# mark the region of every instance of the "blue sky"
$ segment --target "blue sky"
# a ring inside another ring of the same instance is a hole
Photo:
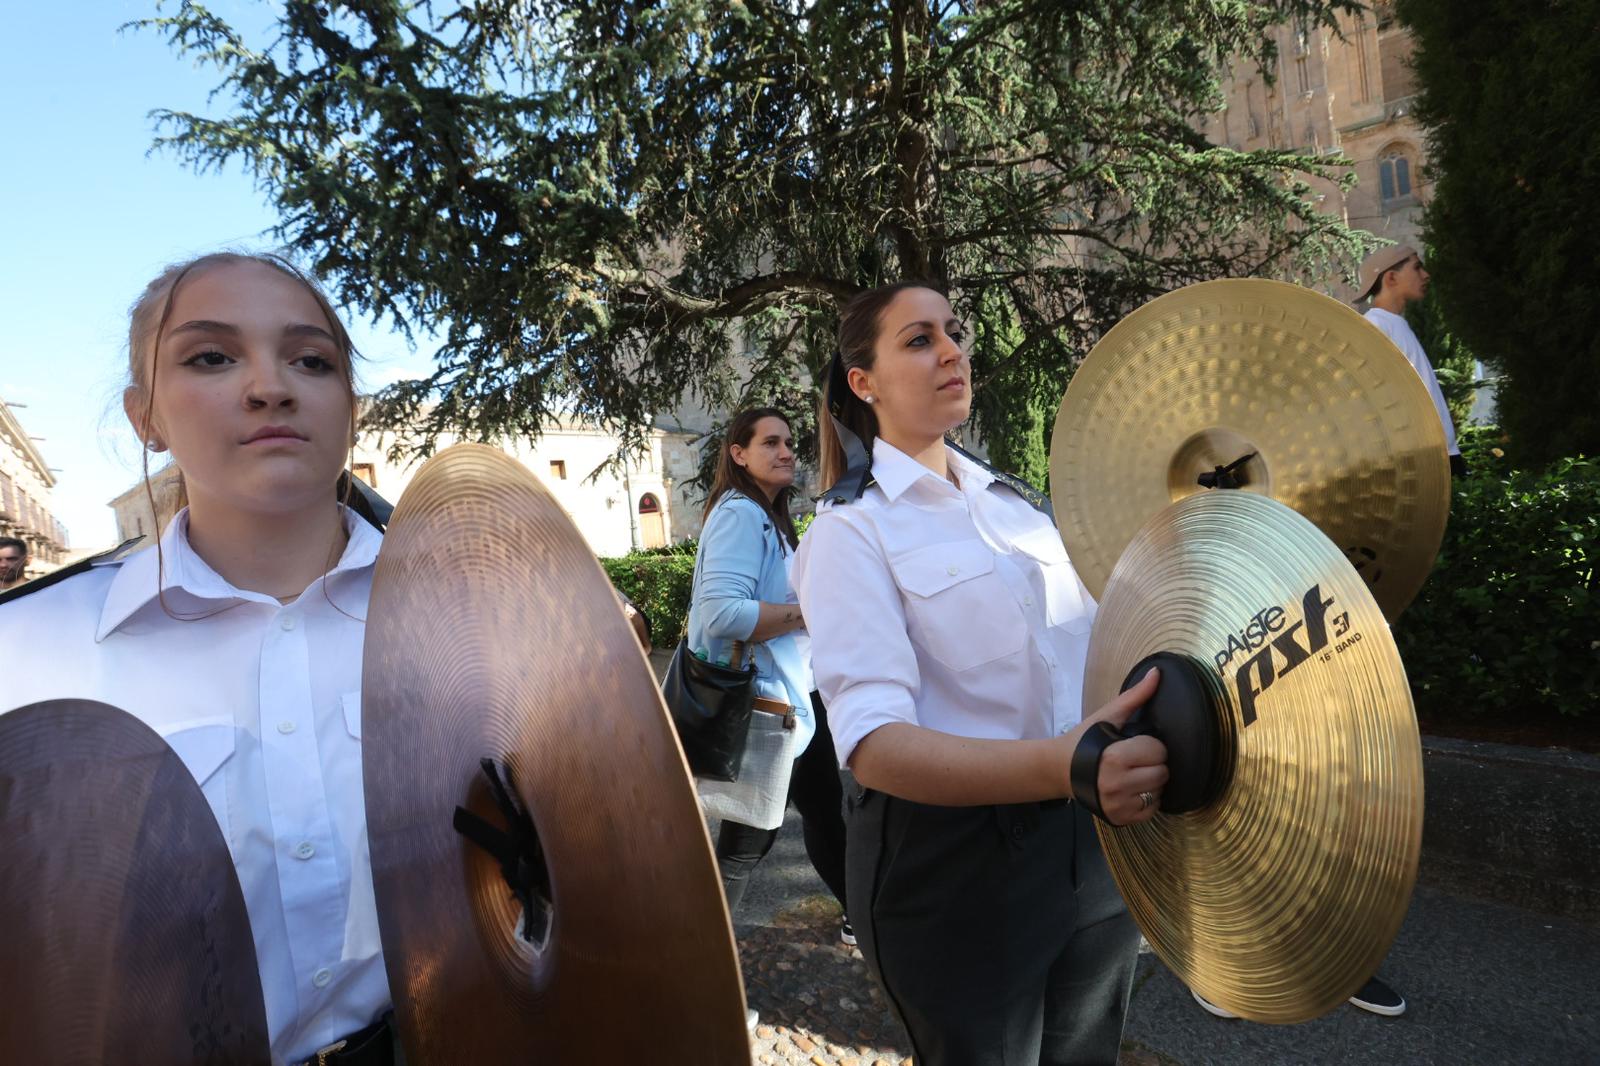
[[[156,14],[156,0],[73,0],[69,2],[5,3],[0,41],[0,203],[7,207],[0,229],[0,399],[28,405],[12,409],[52,467],[58,468],[53,511],[67,525],[73,547],[110,546],[116,533],[108,502],[139,478],[139,452],[119,407],[125,381],[127,308],[143,286],[168,262],[220,247],[268,248],[275,211],[242,170],[196,175],[169,153],[148,154],[155,133],[148,112],[158,108],[220,113],[228,103],[205,101],[218,76],[179,57],[153,31],[117,32],[124,22]],[[411,350],[403,337],[382,326],[346,318],[366,361],[360,376],[368,388],[427,371],[428,353]],[[217,0],[206,5],[241,28],[267,26],[276,5]]]

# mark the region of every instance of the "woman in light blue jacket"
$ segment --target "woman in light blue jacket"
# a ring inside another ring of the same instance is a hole
[[[787,577],[798,537],[789,510],[795,474],[793,440],[786,416],[773,408],[756,408],[736,414],[725,435],[700,539],[687,629],[690,649],[712,661],[730,660],[734,642],[741,642],[757,668],[756,693],[794,708],[796,757],[787,786],[787,798],[802,814],[807,854],[828,887],[844,907],[844,828],[841,787],[823,707],[813,691],[809,646],[800,609]],[[730,912],[738,906],[754,867],[772,847],[783,817],[781,801],[757,825],[724,816],[716,849]],[[700,791],[712,813],[737,806],[741,791],[751,787],[742,774],[740,783],[700,782]],[[846,920],[844,934],[853,943]]]

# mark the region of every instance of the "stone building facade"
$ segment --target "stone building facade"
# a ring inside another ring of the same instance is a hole
[[[1398,242],[1419,244],[1422,208],[1428,198],[1425,136],[1411,115],[1416,84],[1407,62],[1414,47],[1410,33],[1392,17],[1392,3],[1380,0],[1361,13],[1339,15],[1339,32],[1287,23],[1274,31],[1279,55],[1270,81],[1252,61],[1236,61],[1224,82],[1225,107],[1205,120],[1202,127],[1211,141],[1243,150],[1267,148],[1294,149],[1349,161],[1358,180],[1354,188],[1342,193],[1332,182],[1314,182],[1326,211],[1339,215],[1349,225]],[[1345,296],[1348,290],[1331,283],[1329,289]]]
[[[28,435],[13,406],[0,399],[0,535],[22,539],[29,545],[31,558],[28,574],[33,577],[54,569],[66,560],[68,533],[63,524],[53,516],[51,495],[57,481],[33,438]]]
[[[618,556],[636,548],[660,547],[699,534],[700,512],[693,488],[686,483],[698,473],[699,449],[693,433],[663,429],[651,430],[648,451],[617,469],[605,466],[619,445],[615,436],[591,426],[567,422],[549,427],[537,442],[501,441],[499,447],[531,469],[558,500],[597,556]],[[152,474],[149,491],[141,480],[109,503],[115,512],[119,539],[148,535],[161,528],[176,509],[175,469],[169,467]],[[365,435],[354,451],[352,471],[388,500],[396,503],[422,464],[394,464],[385,457],[389,439]],[[454,441],[447,438],[438,442],[441,449]]]

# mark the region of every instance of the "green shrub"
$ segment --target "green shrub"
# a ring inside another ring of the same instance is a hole
[[[614,585],[630,598],[648,617],[655,646],[670,648],[683,636],[690,602],[698,541],[690,538],[662,548],[640,549],[621,557],[600,558],[600,562]],[[814,516],[808,512],[796,518],[797,532],[802,534]]]
[[[1455,715],[1558,712],[1574,716],[1600,713],[1600,462],[1579,458],[1561,459],[1542,469],[1514,469],[1493,427],[1466,427],[1461,444],[1471,474],[1454,485],[1449,525],[1434,570],[1417,600],[1397,622],[1394,632],[1420,708],[1437,715]]]
[[[613,584],[631,599],[648,618],[655,646],[671,649],[683,635],[690,599],[695,561],[694,542],[688,541],[684,550],[653,549],[634,552],[622,557],[602,558],[600,562]]]

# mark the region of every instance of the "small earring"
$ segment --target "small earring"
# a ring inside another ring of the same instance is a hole
[[[865,397],[865,402],[869,404],[875,403],[877,397],[868,395],[870,396]]]
[[[160,452],[166,449],[163,442],[158,439],[153,438],[146,442],[146,448],[152,452]]]

